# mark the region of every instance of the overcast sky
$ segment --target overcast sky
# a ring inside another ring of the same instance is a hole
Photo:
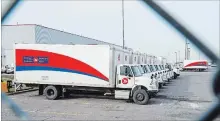
[[[108,42],[122,45],[122,2],[120,1],[26,1],[28,0],[22,2],[18,8],[17,8],[15,13],[11,14],[9,21],[4,24],[37,24],[73,33]],[[162,20],[150,9],[141,2],[139,1],[125,1],[124,3],[125,11],[125,45],[139,51],[159,56],[163,56],[167,57],[171,60],[175,60],[175,51],[180,51],[180,56],[181,60],[184,59],[184,50],[185,46],[184,44],[185,38],[181,36],[176,32]],[[171,13],[189,27],[195,33],[206,42],[206,44],[212,47],[213,51],[217,54],[219,54],[219,4],[220,5],[218,0],[214,1],[166,1],[161,0],[157,2],[164,6]],[[190,54],[191,59],[199,59],[199,52],[190,44],[191,51]],[[200,59],[205,59],[201,53]]]

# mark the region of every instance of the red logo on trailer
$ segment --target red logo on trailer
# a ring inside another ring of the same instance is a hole
[[[34,61],[35,63],[39,61],[38,60],[37,58],[34,58]]]
[[[123,78],[122,81],[123,84],[127,84],[128,83],[128,79],[127,78]]]

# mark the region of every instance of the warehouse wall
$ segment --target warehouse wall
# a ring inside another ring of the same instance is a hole
[[[13,47],[14,43],[34,43],[35,37],[35,25],[27,25],[23,26],[19,25],[12,26],[14,25],[2,25],[2,45],[1,47],[3,52],[1,53],[2,57],[2,64],[3,66],[8,65],[10,65],[14,63],[14,54]]]
[[[108,44],[121,49],[122,47],[120,46],[105,42],[89,38],[73,34],[57,30],[50,28],[45,27],[38,25],[3,25],[2,28],[2,64],[3,66],[8,65],[10,65],[14,63],[14,56],[13,47],[14,43],[30,43],[49,44]]]

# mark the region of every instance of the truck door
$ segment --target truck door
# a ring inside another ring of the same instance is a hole
[[[118,72],[117,77],[116,87],[119,88],[132,88],[134,84],[134,79],[135,81],[133,73],[130,66],[122,65],[124,66],[118,66],[117,69]]]

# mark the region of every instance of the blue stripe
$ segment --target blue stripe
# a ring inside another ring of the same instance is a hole
[[[74,73],[78,74],[85,75],[93,77],[100,79],[102,79],[103,81],[103,79],[93,75],[78,71],[66,69],[60,68],[49,67],[41,66],[16,66],[16,71],[35,71],[39,70],[46,71],[56,71],[65,72]]]

